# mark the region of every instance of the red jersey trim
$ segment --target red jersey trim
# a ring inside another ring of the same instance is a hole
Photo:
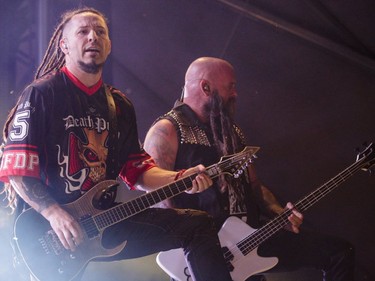
[[[98,82],[94,85],[92,87],[88,87],[85,85],[76,77],[75,77],[65,66],[61,68],[61,71],[63,71],[75,85],[83,91],[88,95],[91,95],[98,91],[100,87],[101,87],[103,83],[102,78],[100,78]]]
[[[151,156],[146,153],[141,153],[143,154],[135,154],[129,155],[129,159],[124,165],[120,172],[119,176],[131,189],[135,189],[134,185],[137,181],[140,175],[144,173],[146,171],[156,166],[155,162],[154,161],[151,157]]]
[[[33,151],[29,150],[9,150],[4,152],[0,166],[0,181],[9,182],[8,176],[25,176],[37,178],[40,178],[40,172],[39,157],[37,153]]]

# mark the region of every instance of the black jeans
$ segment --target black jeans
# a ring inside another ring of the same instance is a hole
[[[155,253],[161,251],[169,250],[175,248],[183,248],[188,264],[190,272],[193,274],[193,280],[200,281],[230,281],[231,279],[229,272],[225,263],[215,228],[212,220],[206,213],[199,211],[175,209],[167,209],[151,208],[109,228],[104,232],[102,242],[103,246],[107,248],[111,248],[126,240],[127,244],[121,253],[107,260],[119,260],[140,257]]]
[[[301,233],[297,234],[283,230],[260,245],[258,249],[258,255],[268,257],[273,256],[278,257],[279,261],[277,265],[268,272],[285,272],[305,268],[313,268],[323,270],[323,275],[322,279],[325,281],[353,281],[355,264],[354,255],[354,247],[348,242],[339,238],[323,234],[301,230]]]

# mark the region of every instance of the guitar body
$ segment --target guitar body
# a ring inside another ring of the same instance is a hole
[[[276,265],[279,260],[275,257],[267,257],[267,258],[258,256],[257,248],[244,255],[238,247],[238,242],[246,239],[257,230],[252,228],[237,217],[229,217],[225,222],[218,234],[220,240],[221,246],[229,250],[230,253],[233,257],[230,262],[234,269],[230,272],[233,281],[244,281],[249,277],[256,274],[270,269]]]
[[[163,251],[158,254],[156,258],[157,263],[173,280],[180,281],[188,281],[192,280],[187,264],[184,257],[184,253],[182,248],[178,248],[170,250],[166,251]]]
[[[252,251],[244,255],[240,250],[236,244],[236,242],[246,239],[256,230],[249,226],[237,217],[229,217],[225,222],[218,234],[222,248],[229,251],[232,257],[226,259],[232,269],[230,273],[233,281],[243,281],[253,275],[270,269],[276,265],[279,260],[275,257],[266,258],[258,256],[256,248]],[[191,279],[184,257],[183,249],[179,248],[164,252],[160,252],[157,256],[157,263],[166,273],[174,279],[180,281],[187,281]]]
[[[113,225],[143,211],[148,208],[164,200],[184,192],[192,186],[193,179],[197,176],[197,173],[183,177],[177,181],[171,183],[152,191],[107,209],[101,206],[112,205],[105,198],[112,198],[113,191],[119,183],[113,180],[107,180],[99,183],[77,200],[62,207],[79,222],[85,235],[85,239],[74,252],[65,250],[60,241],[47,220],[33,209],[27,210],[18,217],[15,223],[15,240],[26,265],[38,281],[69,281],[76,277],[90,260],[101,257],[109,257],[115,255],[124,249],[126,241],[112,249],[107,249],[102,246],[101,239],[103,231],[108,227]],[[250,147],[246,146],[241,152],[223,157],[216,163],[206,168],[206,173],[210,178],[214,178],[224,173],[236,176],[243,170],[252,159],[259,147]]]
[[[51,280],[62,281],[68,281],[73,279],[87,264],[91,260],[98,257],[107,257],[112,256],[120,252],[125,246],[125,242],[112,249],[105,249],[101,243],[101,236],[103,231],[86,231],[86,236],[84,242],[73,252],[65,249],[52,229],[49,223],[46,219],[33,209],[29,209],[21,214],[17,219],[15,223],[15,232],[16,242],[22,256],[27,266],[33,275],[40,281],[47,281]],[[95,186],[83,196],[74,202],[61,206],[67,211],[79,222],[103,211],[93,207],[97,197],[109,187],[116,183],[115,181],[103,181]]]
[[[270,269],[276,265],[278,261],[277,257],[265,258],[257,256],[257,250],[258,246],[280,230],[289,223],[288,218],[292,212],[289,208],[285,210],[258,230],[252,228],[236,217],[230,217],[226,220],[218,234],[223,251],[224,257],[234,281],[243,281],[253,275]],[[295,209],[299,210],[300,212],[305,211],[338,187],[340,184],[360,170],[369,170],[375,163],[375,152],[374,145],[370,144],[365,150],[357,155],[357,160],[337,175],[315,190],[294,204]],[[173,278],[179,281],[191,280],[184,258],[182,249],[177,249],[169,251],[160,252],[157,257],[157,262],[162,269]]]

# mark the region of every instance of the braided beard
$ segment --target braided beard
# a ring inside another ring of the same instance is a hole
[[[233,127],[233,120],[235,104],[235,98],[230,99],[224,104],[222,99],[219,94],[217,90],[213,90],[211,99],[205,106],[205,115],[209,121],[209,125],[211,129],[213,136],[214,142],[219,153],[219,155],[223,155],[225,156],[236,152],[238,147],[238,140]]]
[[[239,144],[239,139],[234,129],[234,123],[233,119],[235,106],[235,98],[229,99],[224,105],[224,103],[217,90],[214,90],[209,103],[205,105],[205,109],[206,117],[208,118],[210,127],[212,132],[215,145],[219,155],[224,155],[224,156],[235,153],[240,149]],[[245,197],[243,185],[241,179],[235,179],[230,176],[221,175],[218,179],[218,185],[221,193],[228,193],[230,214],[243,213],[245,210]]]

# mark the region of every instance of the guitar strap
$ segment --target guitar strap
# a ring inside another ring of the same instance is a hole
[[[118,172],[118,134],[117,125],[116,106],[108,85],[104,85],[107,99],[109,114],[108,113],[110,126],[109,129],[109,140],[108,144],[107,167],[107,176],[111,179],[116,179]]]

